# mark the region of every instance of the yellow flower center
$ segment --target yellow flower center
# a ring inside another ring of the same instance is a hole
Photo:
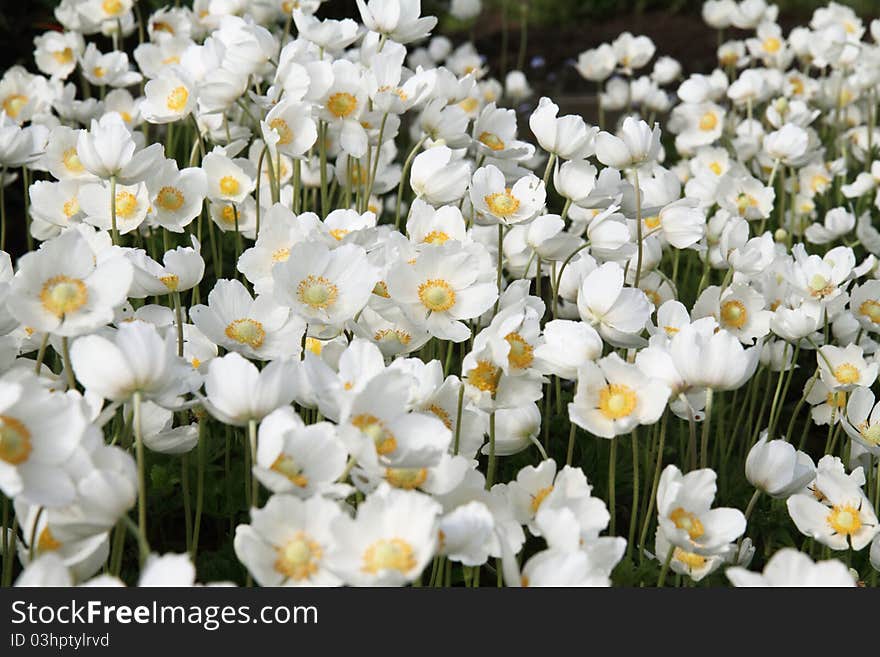
[[[860,370],[853,364],[848,362],[840,365],[833,370],[833,375],[838,382],[845,385],[856,383],[860,378]]]
[[[283,247],[278,249],[273,252],[271,257],[274,262],[284,262],[288,260],[290,255],[290,249],[286,247]]]
[[[300,468],[293,458],[285,454],[281,454],[272,465],[270,469],[285,477],[295,485],[301,488],[305,488],[309,482],[308,477],[302,474],[302,468]]]
[[[377,342],[385,342],[385,343],[394,341],[399,343],[402,346],[407,346],[411,341],[411,335],[402,329],[379,329],[374,335],[374,340]]]
[[[474,112],[479,106],[479,100],[474,97],[468,97],[458,103],[458,107],[459,107],[464,111],[469,114]]]
[[[274,130],[279,136],[278,145],[286,145],[292,142],[293,138],[293,133],[286,121],[280,118],[275,118],[269,122],[269,127]]]
[[[320,356],[322,352],[323,346],[322,341],[312,337],[307,337],[305,344],[305,349],[316,356]]]
[[[680,330],[679,328],[671,326],[664,326],[663,329],[666,333],[670,337],[678,333]]]
[[[745,215],[748,209],[754,207],[758,207],[758,201],[755,197],[745,193],[741,193],[737,198],[736,203],[737,208],[740,215]]]
[[[88,301],[88,293],[86,285],[82,280],[68,277],[64,275],[57,275],[47,280],[40,291],[40,299],[43,306],[47,311],[60,318],[81,308]]]
[[[266,335],[264,328],[260,322],[249,318],[243,318],[232,321],[225,329],[225,333],[228,338],[242,344],[246,344],[255,350],[261,347],[264,342]]]
[[[611,420],[618,419],[629,416],[634,410],[637,404],[637,395],[629,386],[622,384],[609,384],[600,390],[599,395],[599,410],[606,418]]]
[[[478,140],[490,149],[494,151],[499,151],[504,149],[505,145],[504,141],[500,139],[497,135],[488,132],[484,132],[479,135]]]
[[[5,415],[0,415],[0,459],[12,465],[19,465],[27,460],[32,449],[30,433],[25,425],[15,418]]]
[[[509,187],[504,192],[500,192],[488,195],[484,199],[491,213],[498,217],[507,217],[514,214],[520,208],[520,202],[511,192]]]
[[[156,205],[165,210],[170,211],[177,211],[184,205],[184,196],[181,190],[172,186],[164,186],[159,191],[156,197]]]
[[[62,543],[55,538],[48,525],[42,529],[39,535],[36,548],[39,553],[49,552],[57,550],[62,547]]]
[[[442,231],[435,230],[427,234],[422,242],[437,245],[441,245],[450,239],[450,236],[446,233]]]
[[[320,545],[304,532],[300,531],[295,534],[292,539],[277,550],[277,556],[274,566],[275,570],[281,573],[291,580],[298,581],[307,579],[318,571],[323,552]]]
[[[221,193],[226,196],[234,196],[238,194],[240,190],[240,183],[234,176],[223,176],[219,182],[219,188]]]
[[[859,430],[862,437],[866,442],[876,446],[880,446],[880,423],[870,424],[866,422],[859,425]]]
[[[691,540],[695,540],[704,534],[704,528],[701,522],[694,513],[686,511],[683,507],[678,507],[670,513],[670,518],[673,522],[676,528],[685,530],[688,534]]]
[[[79,158],[76,147],[74,146],[65,150],[62,155],[62,162],[67,170],[73,173],[80,173],[84,171],[84,167]]]
[[[339,92],[331,95],[327,102],[327,108],[332,114],[338,118],[345,118],[354,113],[357,108],[357,100],[355,96],[346,92]]]
[[[351,424],[360,430],[375,443],[376,450],[379,455],[386,455],[395,451],[397,446],[396,439],[392,433],[388,430],[380,419],[368,413],[356,415],[351,421]]]
[[[477,389],[484,392],[488,392],[494,395],[497,391],[502,371],[491,362],[486,360],[478,360],[476,367],[468,371],[467,376],[468,382]]]
[[[116,194],[115,200],[116,206],[116,216],[124,219],[129,219],[136,213],[138,204],[136,196],[128,191],[121,191]]]
[[[703,568],[705,566],[707,559],[701,555],[683,550],[679,548],[675,548],[674,553],[674,558],[681,563],[685,564],[691,571]]]
[[[521,369],[528,368],[532,363],[534,359],[533,352],[533,347],[519,334],[515,332],[511,332],[504,337],[510,346],[508,357],[509,364],[515,368]]]
[[[340,241],[351,231],[341,228],[336,229],[331,229],[329,232],[330,234],[335,240]]]
[[[834,408],[841,409],[845,408],[847,399],[847,395],[845,391],[841,391],[837,392],[829,392],[826,397],[826,403]]]
[[[834,505],[826,520],[835,533],[852,536],[858,532],[862,525],[858,509],[848,504],[843,505]]]
[[[530,507],[533,514],[537,513],[540,507],[545,500],[555,488],[551,485],[551,486],[546,487],[539,490],[533,495]]]
[[[822,297],[831,294],[835,288],[831,285],[830,281],[820,274],[816,274],[809,280],[809,287],[811,296],[816,297]]]
[[[69,218],[73,216],[79,212],[80,206],[77,197],[73,197],[64,203],[62,209],[65,217]]]
[[[162,21],[153,21],[151,24],[153,30],[165,32],[173,35],[175,33],[173,27],[169,23]]]
[[[297,289],[297,297],[299,301],[313,309],[326,309],[334,304],[338,295],[338,288],[326,278],[322,276],[309,275],[307,278],[299,282]]]
[[[720,176],[723,170],[721,165],[718,161],[713,161],[707,166],[716,176]]]
[[[810,188],[812,192],[816,193],[823,192],[826,188],[830,182],[830,180],[827,176],[820,174],[815,174],[810,181]]]
[[[18,117],[19,114],[29,100],[27,96],[20,94],[13,94],[6,97],[2,103],[2,107],[6,112],[8,116],[14,119]]]
[[[660,227],[661,221],[658,215],[655,215],[644,218],[644,223],[646,227],[650,230],[654,230]]]
[[[159,277],[159,279],[165,286],[169,291],[173,292],[177,290],[179,285],[179,276],[175,274],[168,274]]]
[[[371,544],[363,553],[363,560],[362,571],[371,574],[376,574],[384,570],[395,570],[404,573],[415,568],[417,564],[412,546],[405,540],[397,538],[381,539]]]
[[[446,281],[441,279],[430,279],[418,286],[418,296],[423,305],[431,312],[443,312],[448,310],[454,306],[456,299],[455,293]]]
[[[60,65],[64,65],[69,63],[73,61],[74,57],[72,49],[68,47],[62,50],[52,52],[51,55],[55,62]]]
[[[226,224],[233,225],[236,223],[238,215],[234,205],[228,204],[223,207],[221,211],[221,218]]]
[[[432,404],[425,409],[440,419],[446,428],[451,430],[453,426],[450,415],[445,409],[435,404]]]
[[[166,98],[166,105],[168,109],[174,112],[179,112],[183,111],[187,104],[189,96],[189,92],[185,86],[178,86],[173,89]]]
[[[860,314],[868,318],[871,322],[880,324],[880,302],[873,300],[869,300],[862,303],[859,308]]]
[[[718,118],[715,112],[710,111],[702,115],[699,121],[699,126],[700,130],[705,131],[710,131],[715,129],[718,123]]]
[[[740,330],[748,321],[748,313],[745,306],[741,301],[735,300],[730,300],[721,304],[720,313],[722,323],[727,327],[733,327]]]
[[[779,38],[773,37],[768,37],[763,40],[762,45],[764,51],[768,53],[773,54],[777,53],[780,49],[782,44]]]
[[[97,66],[93,68],[93,75],[97,78],[102,78],[106,75],[106,70],[102,67],[101,66]]]
[[[105,13],[111,16],[115,16],[123,12],[123,3],[119,0],[103,0],[102,7]]]
[[[412,490],[417,488],[423,484],[426,480],[428,475],[428,470],[425,468],[395,468],[397,469],[386,468],[385,478],[388,483],[394,487],[406,490]]]

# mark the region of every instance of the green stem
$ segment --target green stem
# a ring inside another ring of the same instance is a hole
[[[491,411],[489,418],[489,423],[490,447],[486,480],[486,490],[490,490],[494,483],[496,463],[495,444],[495,439],[496,431],[495,427],[496,423],[496,415],[494,411]]]
[[[616,462],[617,438],[612,438],[609,452],[608,475],[608,502],[610,517],[609,535],[615,535],[616,525],[616,501],[615,478]]]
[[[112,242],[115,246],[119,244],[119,236],[117,224],[116,193],[116,176],[110,176],[110,200],[111,222],[111,234]]]
[[[141,393],[137,391],[132,395],[133,415],[133,424],[135,439],[138,476],[138,529],[140,562],[142,567],[149,555],[149,544],[147,540],[147,532],[145,459],[141,420]]]
[[[76,384],[73,371],[69,349],[69,340],[67,336],[62,336],[61,340],[62,354],[65,372],[68,388],[70,390],[76,390]]]
[[[404,190],[404,185],[406,181],[413,161],[418,152],[423,145],[427,137],[423,136],[411,150],[405,161],[398,187],[398,191],[396,203],[395,220],[395,230],[400,230],[400,223],[402,202]]]
[[[637,524],[639,493],[639,464],[638,441],[637,431],[634,430],[631,434],[633,469],[633,484],[632,488],[633,492],[633,497],[630,515],[630,525],[628,537],[627,550],[628,554],[631,555],[635,540]]]
[[[706,391],[706,396],[705,415],[702,428],[701,437],[701,453],[700,460],[701,468],[708,468],[708,451],[709,435],[713,395],[713,389],[709,388]]]

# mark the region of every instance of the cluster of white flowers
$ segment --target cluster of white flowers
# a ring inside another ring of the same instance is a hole
[[[122,584],[123,564],[141,574],[132,585],[194,584],[207,479],[230,477],[230,460],[244,471],[243,506],[226,537],[251,580],[261,585],[447,585],[608,586],[621,559],[641,566],[633,583],[664,584],[669,570],[695,582],[723,568],[716,581],[744,585],[854,585],[880,570],[877,506],[880,489],[880,409],[872,392],[880,351],[880,235],[871,220],[880,208],[879,45],[863,39],[865,27],[854,11],[833,2],[785,37],[765,0],[708,0],[702,14],[710,27],[747,29],[745,40],[719,42],[717,70],[685,76],[678,61],[656,55],[651,39],[627,33],[578,57],[577,72],[599,86],[599,127],[541,97],[525,116],[512,109],[532,93],[522,71],[496,81],[471,42],[454,47],[415,0],[357,0],[358,20],[321,19],[320,0],[202,0],[143,16],[135,0],[62,0],[55,13],[64,29],[35,39],[36,74],[15,66],[0,78],[0,188],[21,178],[28,193],[26,218],[3,214],[3,231],[20,228],[40,244],[13,262],[5,251],[0,260],[0,478],[4,583],[37,584]],[[146,463],[181,460],[186,522],[177,524],[176,555],[151,528],[157,507]],[[748,530],[760,503],[774,519],[774,535]],[[453,1],[449,10],[461,21],[475,17],[482,3]],[[745,511],[712,504],[733,499],[752,497]],[[618,509],[616,463],[629,495]],[[759,545],[764,575],[747,570]],[[850,550],[848,563],[829,559],[831,550]],[[633,459],[616,449],[628,435]],[[804,392],[788,389],[807,372]]]

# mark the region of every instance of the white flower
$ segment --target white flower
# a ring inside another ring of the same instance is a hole
[[[595,150],[594,141],[599,128],[591,127],[589,129],[581,117],[573,115],[557,117],[559,107],[548,98],[542,97],[537,108],[530,117],[529,124],[539,143],[544,150],[567,160],[580,160],[591,156]]]
[[[649,319],[653,308],[644,293],[638,289],[624,287],[624,271],[618,264],[610,262],[602,265],[584,278],[577,295],[577,304],[581,319],[597,328],[604,339],[616,346],[635,346],[643,342],[639,336]]]
[[[368,262],[364,249],[353,244],[345,244],[331,251],[324,243],[301,242],[291,247],[289,259],[275,265],[272,270],[274,296],[279,303],[288,307],[308,322],[313,323],[337,326],[352,318],[366,305],[379,278],[378,270]]]
[[[186,361],[177,356],[176,335],[170,330],[163,339],[153,325],[141,320],[122,323],[110,340],[97,334],[78,338],[71,347],[71,361],[77,378],[87,390],[112,401],[125,401],[137,392],[145,399],[154,400],[161,405],[173,405],[178,396],[194,391],[201,385],[201,378]]]
[[[868,387],[876,380],[879,366],[876,362],[868,364],[863,356],[863,349],[855,344],[850,344],[843,348],[830,345],[824,345],[817,351],[817,359],[821,380],[830,388],[837,390],[851,390],[857,387]]]
[[[821,501],[813,495],[797,494],[788,498],[787,507],[793,521],[800,531],[834,550],[852,549],[858,551],[869,545],[880,530],[877,517],[871,504],[860,487],[844,474],[831,470],[822,468],[820,463],[815,482],[815,489],[821,492]]]
[[[144,119],[151,123],[161,124],[175,122],[186,118],[196,106],[197,96],[194,84],[181,70],[163,71],[160,76],[147,82],[144,89],[145,99],[142,108]]]
[[[710,469],[695,470],[683,475],[675,465],[670,464],[663,470],[658,487],[657,502],[659,528],[671,544],[684,550],[705,556],[724,554],[729,548],[730,543],[742,535],[746,527],[745,517],[739,510],[731,508],[711,508],[716,492],[716,473]],[[666,555],[657,555],[662,560]]]
[[[783,440],[768,440],[765,433],[750,450],[746,459],[745,468],[746,477],[752,485],[775,498],[784,498],[800,490],[815,477],[815,465],[810,457]]]
[[[302,339],[306,323],[297,315],[292,314],[289,308],[277,304],[270,295],[258,295],[254,300],[240,281],[220,279],[208,296],[208,305],[196,305],[189,311],[193,322],[205,336],[220,346],[258,360],[270,360],[278,358],[296,357],[300,355]]]
[[[338,586],[341,582],[335,571],[334,553],[336,544],[330,527],[344,515],[336,503],[317,496],[304,501],[292,496],[273,495],[262,509],[251,508],[251,525],[241,524],[236,529],[234,544],[236,554],[261,586]]]
[[[815,562],[807,555],[793,548],[782,548],[775,553],[766,564],[762,573],[754,573],[740,567],[727,568],[726,575],[734,586],[743,587],[854,587],[856,583],[850,571],[845,564],[835,559]]]
[[[10,313],[23,324],[40,331],[66,336],[80,335],[96,329],[112,320],[114,309],[124,302],[134,273],[128,261],[119,252],[110,252],[97,259],[90,245],[78,230],[69,229],[56,238],[43,243],[39,250],[25,254],[19,261],[19,272],[13,280],[7,302]]]
[[[359,506],[355,519],[342,514],[333,521],[331,530],[335,548],[334,552],[336,571],[346,583],[357,586],[398,586],[414,580],[422,571],[436,549],[438,517],[442,507],[428,496],[421,493],[394,489],[383,484]]]
[[[410,184],[417,197],[435,206],[453,203],[462,198],[467,191],[471,176],[470,162],[465,158],[453,160],[453,150],[443,145],[427,149],[415,157],[411,169]]]
[[[237,426],[245,426],[252,420],[259,421],[274,410],[287,405],[295,398],[300,384],[298,376],[299,362],[276,359],[261,370],[235,352],[211,360],[205,383],[206,407],[209,412],[223,422]]]
[[[334,497],[344,497],[350,491],[350,487],[335,483],[345,470],[347,454],[344,446],[337,436],[335,427],[327,421],[305,425],[291,407],[281,407],[264,418],[259,427],[257,454],[254,473],[261,482],[274,493],[289,493],[304,499],[316,494]]]
[[[657,161],[660,153],[660,127],[655,125],[653,129],[645,122],[628,116],[623,123],[619,137],[603,131],[596,136],[596,155],[599,161],[608,166],[620,169],[647,166]]]
[[[493,305],[498,295],[497,285],[494,280],[487,280],[485,262],[478,252],[466,249],[459,243],[452,242],[441,246],[431,246],[424,249],[413,264],[403,263],[397,265],[388,273],[387,288],[391,298],[399,304],[410,319],[418,325],[423,325],[428,332],[439,338],[460,342],[470,337],[470,329],[461,321],[480,316]]]
[[[48,392],[34,375],[20,376],[8,374],[0,381],[0,489],[7,497],[28,500],[34,504],[51,507],[60,507],[71,503],[76,495],[75,483],[69,472],[65,471],[65,464],[79,445],[87,426],[80,400],[72,393]]]
[[[599,361],[586,363],[578,370],[578,384],[574,399],[568,408],[571,421],[594,435],[607,438],[630,432],[635,427],[641,424],[651,424],[657,421],[665,408],[670,391],[667,385],[659,380],[647,378],[636,366],[625,362],[613,353]]]
[[[543,182],[532,174],[520,178],[512,187],[507,187],[504,174],[494,165],[488,165],[477,170],[474,174],[470,191],[470,199],[477,212],[490,220],[506,225],[510,225],[528,221],[541,211],[546,199],[546,191]]]

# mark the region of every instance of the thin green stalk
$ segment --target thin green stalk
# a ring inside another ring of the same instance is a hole
[[[110,200],[111,222],[111,234],[112,242],[115,246],[119,244],[119,236],[117,224],[116,193],[116,176],[110,176]]]
[[[653,511],[656,500],[657,489],[662,467],[667,425],[667,416],[665,412],[661,421],[659,442],[649,502],[640,534],[639,547],[639,554],[643,555],[645,543],[651,520],[653,516]]]
[[[76,385],[69,349],[69,341],[67,336],[62,336],[61,340],[62,354],[65,372],[68,388],[70,390],[76,390]]]
[[[638,174],[638,168],[634,167],[633,171],[636,208],[637,240],[637,260],[634,284],[634,288],[638,288],[640,280],[643,262],[643,248],[642,231],[643,233],[641,210],[641,193]]]
[[[638,435],[635,429],[631,434],[633,468],[633,472],[632,476],[633,480],[632,486],[633,494],[633,498],[630,515],[630,525],[628,537],[627,549],[628,555],[631,555],[635,542],[638,514],[639,490],[639,466]]]
[[[188,453],[184,453],[181,458],[181,485],[183,496],[184,509],[185,531],[186,551],[191,554],[192,548],[192,514],[190,494],[189,469]]]
[[[495,440],[496,432],[496,415],[494,411],[491,411],[489,418],[489,436],[490,434],[489,453],[486,481],[486,490],[490,490],[494,483],[496,463],[496,444]]]
[[[395,230],[400,230],[400,223],[402,202],[404,191],[404,185],[408,179],[408,175],[413,161],[427,138],[427,136],[423,136],[410,151],[404,163],[400,181],[398,187],[398,191],[396,203],[395,218]]]
[[[701,437],[701,454],[700,458],[701,468],[708,468],[708,450],[710,423],[713,397],[713,389],[709,387],[706,391],[706,396],[705,415],[702,428]]]
[[[257,431],[257,422],[254,418],[248,421],[248,435],[251,458],[251,463],[252,469],[256,465],[257,445],[258,438]],[[259,487],[256,475],[250,472],[251,480],[251,498],[250,503],[252,508],[258,508],[258,497]],[[247,478],[249,473],[245,473]]]
[[[135,438],[137,467],[138,473],[138,526],[140,562],[142,567],[149,555],[149,544],[147,538],[146,492],[145,459],[141,420],[141,393],[137,391],[132,395],[133,415],[133,426]]]
[[[615,478],[616,462],[617,438],[612,438],[609,452],[608,473],[608,503],[610,516],[609,535],[615,535],[616,531],[616,501]]]
[[[659,576],[657,584],[658,589],[664,586],[666,578],[669,568],[674,552],[674,546],[670,546],[668,551]]]

